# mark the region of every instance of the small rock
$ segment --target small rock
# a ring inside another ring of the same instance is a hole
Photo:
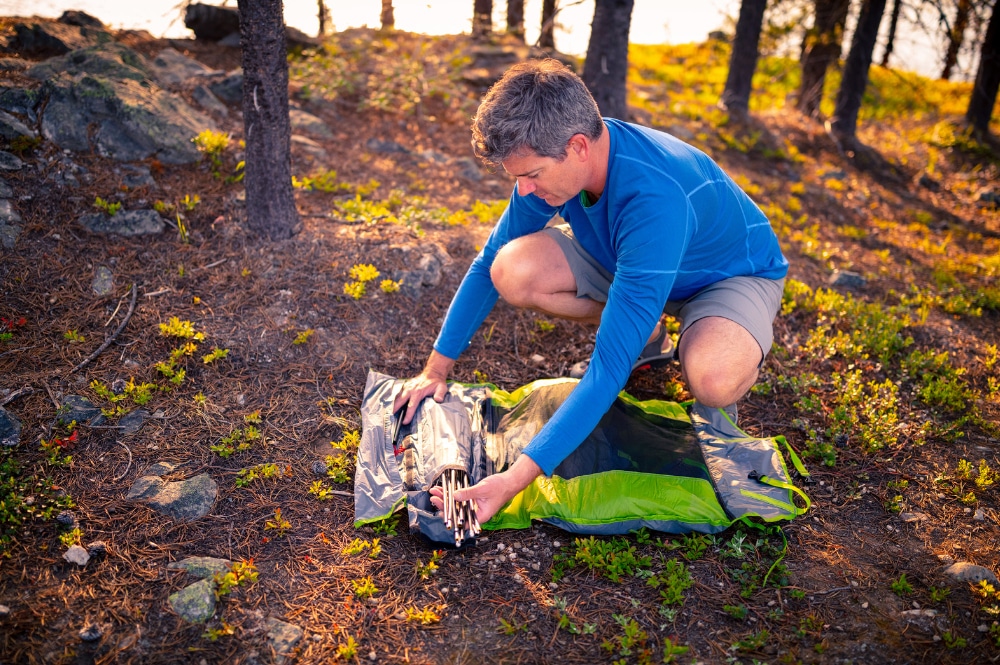
[[[168,563],[166,567],[169,570],[185,570],[186,572],[202,579],[208,579],[212,578],[217,574],[223,574],[227,572],[231,569],[233,562],[227,559],[210,557],[188,557],[182,560]]]
[[[869,605],[870,604],[866,601],[861,604],[862,609],[868,609]]]
[[[96,624],[90,624],[80,630],[78,634],[81,640],[85,642],[93,642],[98,640],[102,637],[103,633],[100,627]]]
[[[63,555],[63,559],[70,563],[74,563],[82,567],[86,565],[90,560],[90,556],[86,549],[79,545],[73,545]]]
[[[212,578],[200,580],[169,596],[168,601],[176,613],[188,622],[195,623],[203,623],[214,614],[216,605],[216,598],[215,594],[216,584]]]
[[[979,624],[981,625],[977,626],[977,631],[983,633],[989,632],[990,628],[987,624]]]
[[[366,142],[366,147],[369,151],[384,153],[409,153],[409,150],[400,144],[394,141],[384,141],[373,137]]]
[[[91,403],[86,397],[75,395],[67,395],[63,401],[62,406],[57,412],[57,420],[61,423],[68,424],[73,421],[80,423],[84,423],[90,426],[100,425],[104,423],[104,417],[100,409]]]
[[[927,515],[919,512],[900,512],[899,515],[900,519],[905,522],[915,522],[929,519]]]
[[[82,215],[79,219],[79,223],[92,233],[101,234],[115,234],[125,237],[130,237],[146,235],[156,235],[162,233],[166,225],[161,216],[154,210],[148,209],[146,210],[135,210],[121,211],[114,215],[99,213]]]
[[[73,512],[68,510],[64,510],[57,514],[56,518],[55,518],[58,523],[71,528],[78,526],[77,518]]]
[[[836,287],[842,287],[850,289],[862,289],[867,285],[867,280],[860,274],[848,271],[836,270],[828,280],[828,285]]]
[[[0,151],[0,171],[19,171],[23,166],[23,162],[14,154],[4,151]]]
[[[13,207],[10,201],[5,199],[0,199],[0,223],[9,224],[17,224],[23,221],[19,214]]]
[[[103,297],[111,294],[113,287],[113,274],[111,270],[105,266],[97,266],[94,275],[91,285],[92,290],[95,295],[99,297]]]
[[[957,580],[970,582],[975,584],[984,580],[993,585],[997,585],[998,581],[996,576],[993,571],[985,567],[965,562],[956,562],[948,567],[944,572]]]
[[[105,542],[98,540],[87,544],[86,548],[88,552],[92,557],[102,555],[107,552],[107,547]]]
[[[973,518],[975,521],[984,522],[985,520],[985,514],[982,508],[978,508],[974,513]]]
[[[545,357],[539,354],[533,354],[530,359],[532,363],[536,365],[540,365],[545,362]]]
[[[314,475],[322,477],[326,476],[328,470],[326,464],[323,460],[314,460],[311,465],[311,470]]]
[[[4,605],[0,605],[0,618],[4,618],[8,616],[10,613],[10,609],[8,606]]]
[[[274,662],[278,665],[290,662],[296,646],[305,633],[299,626],[273,618],[269,618],[266,623],[268,642],[275,656]]]
[[[20,437],[22,428],[20,421],[0,406],[0,446],[7,447],[17,446],[20,441]]]

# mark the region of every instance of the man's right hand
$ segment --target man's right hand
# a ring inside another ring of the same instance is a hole
[[[420,374],[404,382],[402,389],[394,401],[393,408],[394,414],[406,404],[406,411],[403,418],[403,424],[409,424],[421,402],[428,396],[432,396],[436,402],[442,402],[448,391],[447,378],[455,361],[433,350],[424,368]]]

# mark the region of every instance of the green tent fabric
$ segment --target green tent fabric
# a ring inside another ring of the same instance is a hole
[[[720,533],[737,520],[755,517],[768,522],[791,519],[809,509],[809,498],[793,485],[780,449],[784,448],[800,476],[809,475],[783,437],[753,438],[738,428],[721,409],[709,409],[694,401],[682,404],[660,400],[638,401],[623,391],[595,429],[550,477],[539,477],[487,523],[483,529],[526,528],[536,519],[579,534],[623,534],[643,527],[667,533]],[[540,379],[509,393],[488,385],[450,384],[445,401],[424,400],[410,425],[401,426],[391,407],[403,381],[370,371],[362,404],[362,434],[355,479],[355,526],[383,520],[405,504],[411,529],[441,543],[454,541],[429,502],[429,491],[446,468],[462,468],[474,483],[510,465],[576,385],[576,379]]]

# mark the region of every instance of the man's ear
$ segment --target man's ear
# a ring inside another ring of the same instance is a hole
[[[591,142],[587,136],[581,133],[579,133],[572,136],[568,143],[568,151],[570,155],[575,156],[578,161],[587,161],[590,152]]]

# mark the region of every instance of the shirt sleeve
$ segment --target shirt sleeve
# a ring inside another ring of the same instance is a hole
[[[588,369],[578,385],[524,451],[548,476],[591,433],[627,382],[633,364],[638,357],[662,312],[669,295],[695,224],[694,215],[687,198],[680,189],[659,183],[659,193],[639,193],[619,208],[620,212],[611,220],[613,249],[616,256],[615,272],[596,338],[595,347]]]
[[[490,269],[497,254],[502,247],[516,238],[541,230],[557,211],[535,195],[519,196],[516,185],[509,204],[492,231],[482,249],[473,261],[462,281],[450,305],[434,348],[438,353],[455,360],[468,346],[474,333],[481,325],[497,301],[498,294],[491,280]]]

